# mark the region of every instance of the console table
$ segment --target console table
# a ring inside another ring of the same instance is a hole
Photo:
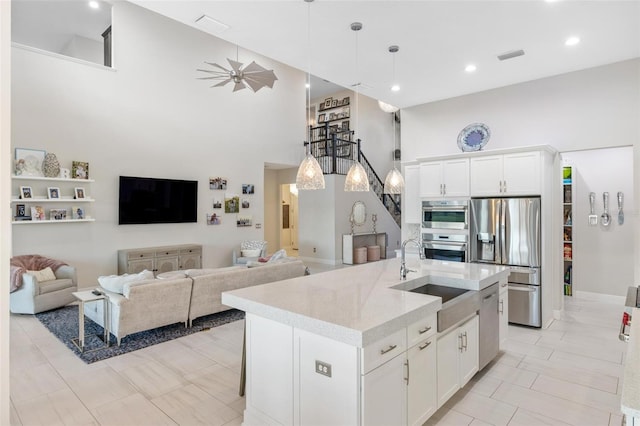
[[[126,273],[133,274],[138,273],[145,269],[153,271],[155,276],[161,273],[179,270],[201,268],[202,262],[202,245],[188,244],[186,245],[164,246],[118,250],[118,274],[122,274]]]
[[[353,254],[355,248],[371,246],[375,245],[380,246],[380,259],[386,259],[387,243],[387,234],[383,232],[384,233],[365,233],[343,234],[343,264],[353,264]]]

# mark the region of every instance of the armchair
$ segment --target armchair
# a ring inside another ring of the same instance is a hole
[[[257,261],[261,257],[266,257],[267,243],[268,242],[260,240],[252,240],[248,241],[243,241],[240,246],[240,250],[233,250],[233,265],[246,265],[250,261]]]
[[[77,276],[75,267],[67,265],[61,265],[53,270],[56,279],[44,281],[40,281],[33,275],[26,272],[22,273],[22,285],[16,290],[10,293],[10,309],[11,313],[34,314],[64,306],[74,301],[73,292],[77,291]],[[58,261],[37,256],[28,258],[31,263],[26,267],[18,261],[23,259],[12,258],[12,271],[19,267],[23,269],[40,270]]]

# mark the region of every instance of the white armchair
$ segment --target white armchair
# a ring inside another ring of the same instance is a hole
[[[250,261],[257,261],[261,257],[265,257],[267,248],[267,242],[262,240],[253,240],[249,241],[242,241],[239,251],[235,250],[233,252],[233,265],[246,265]]]
[[[71,294],[77,290],[77,285],[76,268],[66,265],[58,267],[54,272],[56,280],[51,280],[39,282],[34,275],[27,273],[22,274],[22,286],[17,290],[10,294],[10,310],[12,313],[33,314],[61,307],[75,301],[75,297]]]

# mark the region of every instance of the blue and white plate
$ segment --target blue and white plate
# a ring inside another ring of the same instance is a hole
[[[467,126],[459,133],[457,142],[460,149],[464,152],[479,151],[486,145],[490,137],[490,130],[485,124],[479,123],[475,123]]]

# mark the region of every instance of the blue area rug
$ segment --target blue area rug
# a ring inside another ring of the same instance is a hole
[[[106,347],[102,339],[104,333],[103,328],[85,316],[85,351],[81,353],[71,340],[78,337],[78,305],[70,305],[62,308],[36,314],[36,318],[52,333],[80,358],[88,364],[164,342],[239,320],[244,319],[244,312],[234,309],[198,318],[194,320],[191,328],[185,328],[183,322],[129,335],[121,339],[121,345],[117,347],[115,337],[111,335],[110,347]]]

